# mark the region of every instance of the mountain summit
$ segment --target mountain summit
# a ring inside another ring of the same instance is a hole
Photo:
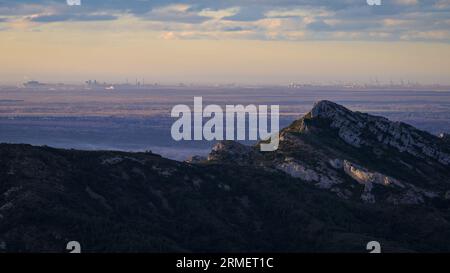
[[[283,171],[300,180],[334,192],[342,198],[355,198],[372,204],[378,201],[396,204],[417,204],[444,198],[449,195],[450,185],[450,147],[445,140],[401,122],[393,122],[385,118],[352,111],[331,101],[318,101],[311,111],[280,132],[280,149],[272,153],[262,153],[255,149],[235,148],[239,144],[218,143],[208,158],[213,161],[232,162],[236,164],[260,166]]]

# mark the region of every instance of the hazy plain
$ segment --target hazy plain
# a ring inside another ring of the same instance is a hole
[[[315,101],[325,99],[339,103],[353,110],[384,116],[390,119],[405,122],[432,133],[450,132],[450,90],[384,89],[349,89],[309,87],[293,88],[275,86],[257,87],[168,86],[122,87],[107,91],[102,87],[87,88],[82,86],[56,86],[34,88],[0,87],[0,142],[15,143],[24,143],[66,148],[87,149],[108,149],[134,151],[151,150],[166,157],[182,160],[196,154],[205,155],[214,143],[202,141],[174,142],[170,135],[170,128],[174,120],[170,115],[171,108],[178,104],[193,105],[193,96],[202,96],[205,104],[217,104],[223,106],[227,104],[279,104],[281,111],[280,127],[285,126],[311,109]]]

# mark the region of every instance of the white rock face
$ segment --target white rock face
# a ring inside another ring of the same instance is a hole
[[[334,159],[329,162],[333,167],[337,169],[341,168],[347,175],[362,185],[364,185],[364,189],[361,198],[364,202],[371,203],[376,203],[376,197],[372,192],[375,185],[380,185],[385,187],[389,187],[401,189],[401,194],[391,195],[386,201],[396,204],[416,204],[423,203],[425,198],[435,198],[439,196],[439,194],[434,192],[425,190],[408,183],[402,182],[394,178],[381,173],[369,170],[347,160]]]
[[[406,152],[414,156],[421,158],[431,158],[445,165],[450,165],[450,154],[444,152],[434,143],[437,137],[421,131],[401,122],[392,122],[385,118],[350,111],[344,107],[328,101],[317,102],[311,112],[311,117],[327,119],[331,121],[330,126],[338,130],[339,137],[347,143],[355,147],[368,146],[373,146],[377,144],[384,144],[392,147],[396,149],[400,152]],[[362,134],[370,132],[371,136],[362,138]]]
[[[330,189],[334,185],[342,183],[343,182],[335,178],[331,178],[324,173],[320,173],[314,169],[308,168],[296,161],[288,159],[287,161],[281,163],[276,165],[276,168],[288,174],[293,177],[301,179],[308,182],[314,182],[315,186],[325,189]]]
[[[402,183],[395,179],[377,172],[372,172],[362,167],[352,163],[346,160],[344,160],[342,164],[344,172],[359,183],[364,185],[364,190],[361,195],[361,199],[365,202],[370,203],[375,203],[376,201],[375,196],[372,194],[373,184],[379,184],[385,186],[391,186],[391,185],[403,188],[405,187]]]
[[[222,160],[228,161],[232,160],[235,163],[244,165],[249,164],[250,159],[253,154],[253,150],[252,147],[246,146],[234,141],[221,141],[213,147],[211,152],[208,156],[207,160],[210,161],[224,161]]]
[[[342,163],[344,172],[358,182],[365,185],[370,183],[379,184],[385,186],[393,185],[401,188],[405,187],[401,182],[391,177],[382,174],[377,172],[372,172],[362,167],[352,163],[346,160]]]
[[[319,176],[315,171],[311,169],[307,169],[303,166],[297,163],[293,162],[285,162],[277,166],[277,170],[278,169],[296,178],[301,178],[301,179],[309,182],[313,181],[317,181],[319,180]]]
[[[343,161],[339,159],[330,159],[329,162],[332,167],[336,169],[342,169],[343,167]]]

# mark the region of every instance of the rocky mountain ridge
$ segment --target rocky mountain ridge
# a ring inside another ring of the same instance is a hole
[[[418,204],[437,198],[447,198],[450,188],[450,147],[443,137],[438,137],[403,123],[390,121],[385,118],[351,111],[344,107],[329,101],[319,101],[310,112],[280,132],[280,147],[278,151],[271,153],[258,152],[258,145],[254,147],[246,147],[235,142],[221,142],[214,147],[208,158],[209,162],[232,162],[239,165],[251,165],[280,170],[303,181],[314,184],[318,187],[330,190],[343,198],[358,196],[365,202],[374,203],[378,200],[391,203]],[[374,188],[381,188],[377,193],[373,193]],[[361,187],[356,189],[356,181]]]

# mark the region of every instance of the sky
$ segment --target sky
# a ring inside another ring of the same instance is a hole
[[[355,82],[370,82],[376,78],[386,82],[412,81],[416,82],[450,84],[450,0],[383,0],[381,6],[369,6],[365,0],[203,0],[166,1],[156,0],[82,0],[81,6],[68,6],[65,0],[24,0],[12,1],[0,0],[0,83],[15,83],[31,80],[55,82],[82,82],[89,79],[112,82],[123,82],[127,79],[145,78],[147,82],[174,83],[241,83],[264,84]]]

